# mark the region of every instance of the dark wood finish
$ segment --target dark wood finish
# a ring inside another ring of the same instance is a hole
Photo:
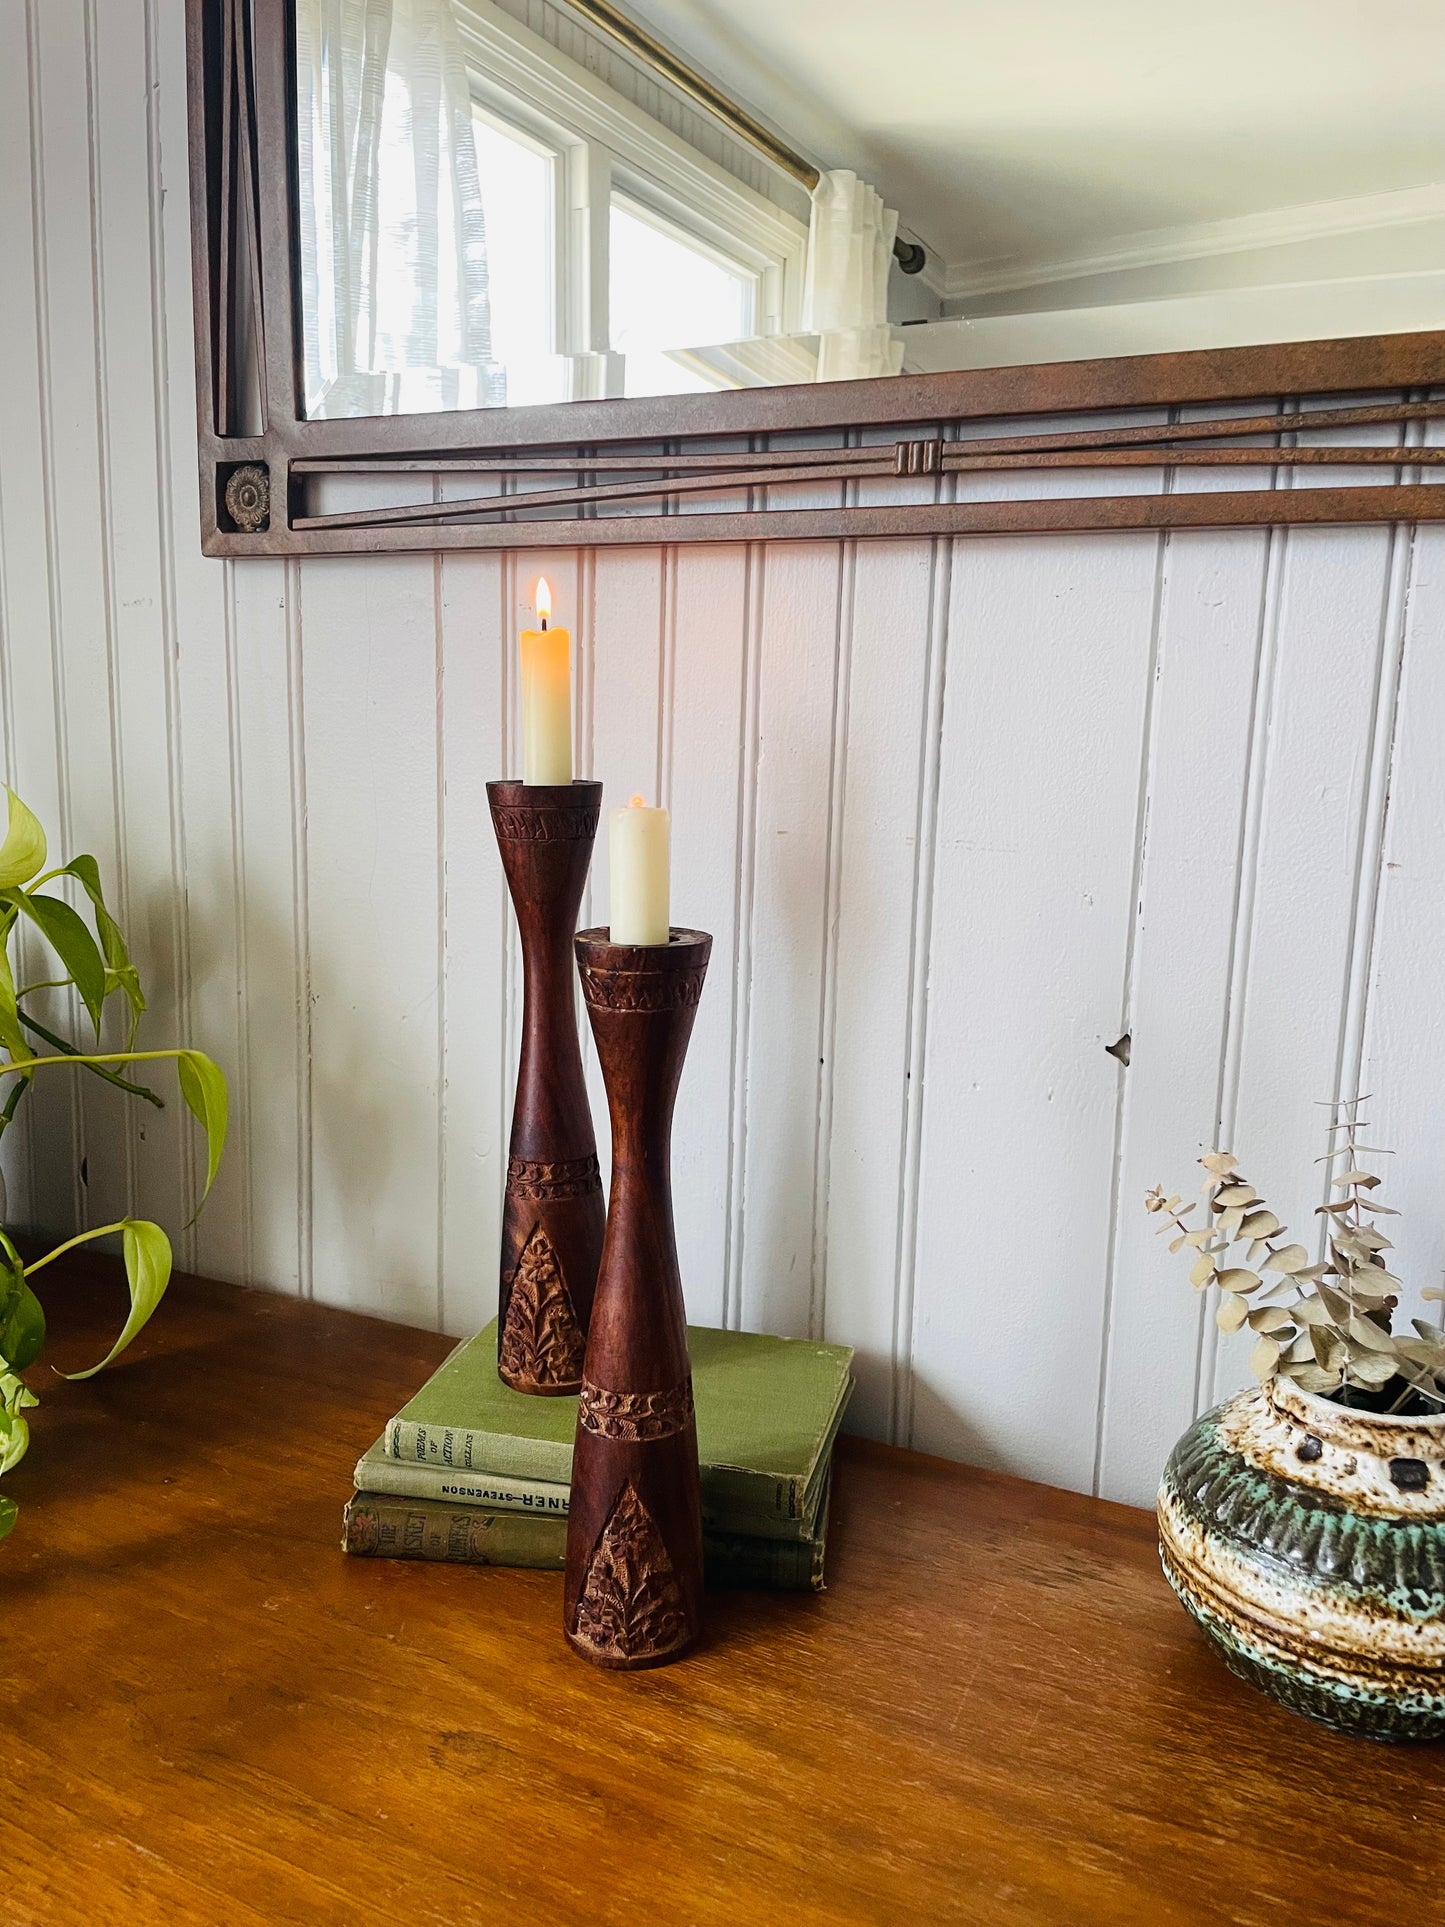
[[[1298,425],[1286,406],[1250,429],[1171,422],[1146,430],[1111,413],[1222,402],[1274,409],[1297,398],[1350,395],[1354,407],[1312,413],[1310,429],[1369,420],[1401,424],[1422,418],[1426,391],[1445,386],[1445,332],[1427,332],[764,389],[326,422],[303,420],[294,198],[293,34],[290,0],[188,0],[191,174],[202,541],[206,554],[232,556],[784,539],[1424,520],[1445,518],[1445,493],[1412,477],[1440,457],[1401,440],[1393,449],[1289,445]],[[384,505],[317,514],[306,498],[317,473],[385,473],[407,468],[490,473],[504,483],[505,508],[482,496],[469,503]],[[1151,494],[1027,500],[956,500],[946,476],[968,470],[1154,467],[1144,448],[1160,450],[1161,487]],[[1378,484],[1174,493],[1167,484],[1171,465],[1380,468]],[[986,450],[964,448],[952,425],[1084,412],[1099,420],[1071,437],[994,436]],[[260,432],[241,433],[238,303],[250,287],[259,364]],[[856,503],[849,482],[888,475],[936,477],[933,501]],[[1238,451],[1165,455],[1189,439],[1217,441],[1231,432],[1263,434],[1270,443],[1247,459]],[[679,498],[754,490],[748,513],[726,507],[679,518],[669,511]],[[835,507],[788,507],[787,478],[836,487]],[[758,451],[759,436],[817,431],[816,450]],[[532,497],[509,486],[542,468],[572,479]],[[658,513],[628,513],[629,503],[653,499]],[[686,444],[706,437],[706,462]],[[860,447],[858,430],[884,431]]]
[[[564,1629],[571,1648],[600,1667],[635,1670],[677,1660],[696,1642],[702,1623],[703,1559],[697,1446],[685,1311],[674,1236],[670,1168],[673,1108],[711,950],[710,935],[674,928],[667,946],[613,945],[604,929],[582,932],[574,944],[608,1100],[612,1135],[612,1169],[607,1224],[578,1411],[564,1593]]]
[[[509,1150],[501,1245],[498,1338],[498,1374],[518,1391],[546,1395],[577,1393],[603,1240],[604,1206],[591,1111],[582,1068],[576,1018],[572,943],[600,816],[602,783],[578,779],[567,785],[527,785],[514,780],[487,783],[492,820],[520,932],[524,988],[521,1048]]]
[[[562,1579],[555,1574],[347,1559],[337,1548],[352,1462],[450,1347],[446,1338],[278,1296],[182,1279],[115,1371],[72,1385],[37,1367],[31,1456],[4,1484],[23,1509],[0,1558],[6,1622],[0,1696],[9,1774],[0,1822],[7,1920],[54,1927],[376,1927],[653,1920],[702,1927],[1222,1927],[1366,1927],[1442,1920],[1437,1844],[1445,1823],[1445,1750],[1354,1743],[1288,1714],[1228,1675],[1162,1581],[1151,1515],[856,1440],[839,1444],[826,1595],[715,1594],[702,1644],[679,1666],[633,1678],[577,1665],[556,1635]],[[41,1275],[58,1366],[86,1366],[108,1346],[126,1293],[116,1267],[63,1261]]]

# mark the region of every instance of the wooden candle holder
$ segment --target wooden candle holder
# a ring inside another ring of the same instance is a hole
[[[575,1437],[564,1593],[564,1629],[574,1651],[601,1667],[640,1669],[675,1660],[693,1644],[700,1630],[703,1580],[698,1460],[684,1305],[676,1253],[670,1183],[670,1136],[675,1097],[713,940],[702,932],[674,929],[666,946],[613,945],[604,929],[582,932],[574,940],[585,998],[607,1090],[612,1132],[611,1191]]]
[[[524,983],[522,1042],[510,1141],[501,1242],[497,1372],[516,1391],[541,1395],[570,1395],[581,1388],[583,1359],[603,1239],[604,1206],[592,1118],[583,1074],[576,1020],[572,944],[600,813],[602,785],[592,780],[545,786],[498,780],[487,785],[493,823],[520,932]]]

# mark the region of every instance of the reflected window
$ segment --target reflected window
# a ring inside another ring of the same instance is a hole
[[[516,406],[566,399],[565,366],[555,353],[555,207],[557,155],[517,130],[476,110],[472,121],[485,226],[492,354],[506,370],[506,403]]]
[[[529,29],[470,0],[419,0],[407,7],[366,0],[296,0],[298,223],[305,412],[312,420],[719,389],[771,378],[781,349],[788,379],[787,337],[801,326],[808,204],[802,188],[719,139],[705,112],[674,103],[666,125],[654,115],[655,85],[620,62],[603,77]]]
[[[756,276],[705,247],[683,230],[620,196],[612,197],[609,227],[609,312],[611,348],[623,357],[623,391],[628,397],[709,390],[719,385],[698,370],[685,367],[669,350],[686,350],[744,339],[754,331]]]

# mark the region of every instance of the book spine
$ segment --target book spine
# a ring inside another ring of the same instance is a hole
[[[513,1480],[568,1486],[571,1474],[571,1445],[536,1440],[512,1441],[498,1434],[392,1419],[386,1431],[386,1455],[399,1465],[481,1477],[489,1482]],[[805,1481],[728,1467],[705,1466],[700,1470],[704,1510],[733,1527],[752,1533],[792,1537],[807,1532],[810,1522],[809,1493]]]
[[[344,1510],[343,1551],[358,1556],[559,1570],[565,1565],[565,1522],[489,1511],[475,1506],[358,1492]],[[795,1591],[823,1590],[824,1546],[812,1541],[755,1540],[742,1535],[704,1533],[707,1584],[715,1587]]]
[[[488,1474],[470,1475],[427,1464],[405,1464],[379,1454],[369,1455],[354,1469],[357,1488],[372,1493],[408,1498],[459,1502],[501,1510],[512,1510],[544,1517],[567,1518],[570,1491],[567,1485]]]
[[[704,1530],[705,1571],[707,1584],[714,1589],[743,1589],[784,1591],[823,1591],[825,1547],[823,1540],[790,1540],[715,1533]]]
[[[561,1570],[565,1563],[566,1521],[484,1510],[479,1507],[358,1492],[346,1506],[343,1517],[343,1548],[348,1554],[456,1563]]]
[[[571,1489],[566,1485],[487,1474],[469,1476],[428,1464],[406,1464],[378,1454],[369,1454],[355,1467],[354,1480],[358,1490],[420,1500],[454,1501],[499,1509],[513,1509],[538,1515],[566,1518]],[[812,1538],[817,1509],[797,1519],[765,1515],[736,1504],[720,1508],[712,1503],[708,1471],[703,1476],[703,1526],[720,1534],[740,1535],[794,1543]]]
[[[465,1428],[441,1427],[395,1418],[388,1425],[385,1436],[388,1456],[399,1463],[481,1475],[491,1479],[506,1477],[566,1485],[571,1481],[571,1442],[512,1439],[499,1434]]]

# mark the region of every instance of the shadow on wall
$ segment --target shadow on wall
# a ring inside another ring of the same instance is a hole
[[[313,1296],[326,1303],[360,1305],[384,1318],[434,1327],[438,1301],[438,1190],[437,989],[408,1011],[377,1000],[365,967],[365,946],[360,944],[342,960],[311,950],[311,1087]]]

